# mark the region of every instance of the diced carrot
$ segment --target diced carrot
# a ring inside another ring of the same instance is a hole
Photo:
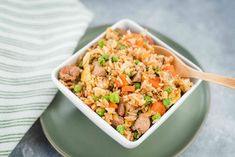
[[[140,48],[141,46],[142,48],[144,44],[144,40],[142,36],[138,34],[134,33],[129,33],[131,34],[128,34],[125,36],[123,40],[129,42],[131,41],[129,40],[135,39],[136,43],[135,41],[136,46]]]
[[[128,40],[132,37],[132,33],[130,34],[126,34],[123,39],[123,41],[127,41]]]
[[[151,83],[154,88],[155,88],[159,87],[160,79],[161,78],[157,77],[155,78],[149,79],[150,84]]]
[[[114,82],[116,86],[116,87],[120,88],[125,86],[129,86],[127,85],[129,84],[126,79],[126,75],[125,74],[121,74],[120,77],[121,81],[122,79],[122,84],[117,78]]]
[[[127,86],[129,84],[127,80],[126,79],[126,75],[125,74],[121,74],[120,77],[122,81],[123,85],[123,86]]]
[[[141,37],[137,38],[136,43],[136,44],[139,48],[142,47],[143,47],[144,43],[144,42],[143,38],[139,38]]]
[[[118,105],[114,103],[109,103],[109,107],[112,108],[117,109],[118,107]]]
[[[170,75],[171,73],[173,77],[176,76],[176,72],[174,66],[172,65],[168,65],[170,66],[166,66],[162,69],[170,73]]]
[[[159,112],[161,115],[162,116],[166,111],[166,109],[162,102],[158,101],[160,102],[156,102],[151,106],[151,110],[155,112]]]
[[[117,78],[114,82],[116,86],[116,87],[120,88],[124,86],[128,86],[129,83],[128,82],[126,79],[126,75],[125,74],[122,74],[121,73],[120,78],[122,82],[122,84]]]
[[[116,79],[114,83],[115,83],[116,87],[121,88],[122,86],[122,84]]]
[[[133,86],[125,86],[123,87],[122,88],[122,92],[131,92],[135,91],[135,87]]]
[[[94,103],[92,106],[91,104],[91,109],[95,111],[97,107],[96,103],[95,105]]]

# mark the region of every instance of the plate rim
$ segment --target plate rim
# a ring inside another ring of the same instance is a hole
[[[210,110],[211,106],[211,90],[210,86],[207,82],[203,81],[202,80],[201,85],[203,85],[206,90],[205,93],[206,91],[208,105],[204,118],[201,123],[196,132],[191,138],[189,142],[173,155],[174,156],[178,156],[183,153],[186,149],[188,149],[191,144],[193,143],[200,133],[208,117],[208,114]],[[71,157],[69,154],[64,151],[52,140],[50,136],[46,130],[44,123],[42,119],[42,116],[40,116],[40,121],[42,128],[42,130],[45,135],[45,136],[49,142],[57,152],[61,155],[65,157]],[[150,27],[146,27],[144,24],[143,27],[149,30],[153,33],[155,33],[159,34],[169,40],[170,40],[188,52],[189,52],[192,57],[195,58],[193,54],[190,53],[187,49],[176,42],[172,39],[165,35],[155,30]],[[100,28],[109,26],[112,24],[102,24],[104,25],[101,25],[90,27],[87,29],[87,31]],[[203,69],[198,61],[197,60],[197,64],[203,71]],[[85,32],[84,36],[86,34]],[[78,45],[76,48],[77,49]]]
[[[205,87],[208,101],[208,106],[207,110],[205,114],[205,116],[198,129],[194,135],[193,135],[191,139],[182,149],[177,152],[174,156],[178,156],[188,149],[190,145],[194,142],[201,132],[205,124],[207,119],[208,119],[208,115],[211,107],[211,94],[210,89],[211,89],[209,84],[207,82],[203,81],[202,83]],[[203,68],[200,69],[204,70]]]

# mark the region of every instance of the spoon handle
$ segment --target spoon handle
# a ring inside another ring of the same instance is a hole
[[[235,89],[235,78],[227,77],[215,74],[202,72],[195,70],[194,70],[188,75],[190,75],[189,77],[197,78],[203,80],[212,82],[228,87]]]

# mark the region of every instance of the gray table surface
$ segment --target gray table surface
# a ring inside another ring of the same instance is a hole
[[[183,0],[179,1],[169,0],[154,0],[156,1],[136,0],[127,1],[121,0],[117,1],[105,0],[81,0],[95,15],[90,27],[114,22],[124,18],[129,18],[149,27],[157,30],[173,39],[182,45],[191,52],[200,63],[206,71],[225,75],[235,77],[235,1],[231,0]],[[181,154],[182,157],[205,157],[209,156],[218,157],[227,157],[234,156],[235,152],[235,91],[215,84],[211,84],[211,108],[206,122],[199,135],[186,151]],[[26,157],[55,157],[60,156],[47,141],[42,131],[39,121],[37,121],[20,142],[10,156],[15,157],[25,156]]]

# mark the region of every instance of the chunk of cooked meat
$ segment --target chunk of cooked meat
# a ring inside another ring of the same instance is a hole
[[[124,103],[121,102],[118,106],[118,111],[117,111],[120,116],[124,116],[125,112],[125,110]]]
[[[113,119],[111,122],[112,124],[115,128],[119,125],[123,124],[124,122],[124,118],[120,116],[119,115],[117,119]]]
[[[150,121],[149,117],[145,116],[147,115],[142,114],[141,113],[135,122],[134,127],[133,125],[133,130],[137,130],[138,131],[142,134],[144,133],[149,129],[150,125]]]
[[[59,78],[63,80],[64,81],[72,81],[76,80],[77,76],[78,77],[80,73],[80,68],[75,65],[68,65],[70,66],[66,66],[62,68],[59,72]]]
[[[107,73],[104,68],[97,63],[96,63],[94,67],[94,69],[92,73],[93,75],[98,76],[102,76],[103,77],[107,75]]]
[[[132,81],[135,82],[141,82],[142,75],[141,77],[141,72],[137,72],[137,74],[133,77]]]

